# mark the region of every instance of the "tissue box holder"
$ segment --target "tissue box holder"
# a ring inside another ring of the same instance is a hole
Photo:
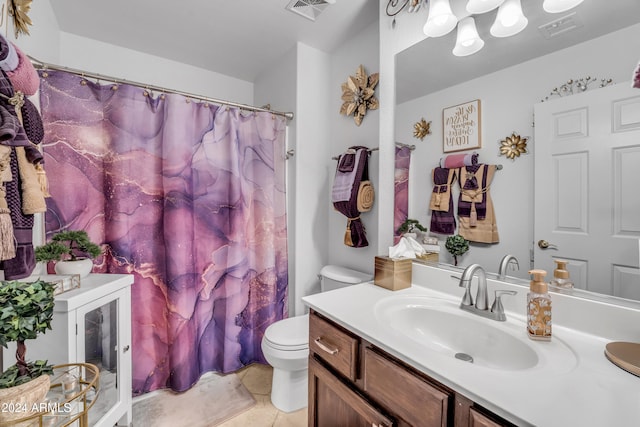
[[[393,291],[407,288],[411,286],[412,274],[412,260],[407,258],[397,259],[393,259],[387,256],[375,256],[375,265],[374,284]]]
[[[417,258],[425,261],[432,262],[439,262],[439,253],[431,253],[427,252],[427,253],[419,255],[416,255]]]

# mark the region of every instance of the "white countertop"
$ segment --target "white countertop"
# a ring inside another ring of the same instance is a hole
[[[413,284],[411,288],[394,292],[366,283],[302,298],[308,306],[403,361],[517,425],[546,427],[595,426],[640,426],[640,378],[624,371],[607,360],[604,354],[604,348],[609,339],[554,324],[552,343],[528,340],[523,305],[521,314],[507,311],[507,322],[498,322],[460,311],[465,315],[476,317],[480,322],[491,322],[525,340],[536,349],[541,362],[536,367],[522,370],[502,370],[467,363],[436,351],[425,350],[418,337],[412,339],[392,328],[375,315],[381,305],[391,297],[395,298],[412,296],[442,300],[449,304],[459,304],[460,297]],[[573,357],[553,357],[564,352],[564,356],[571,353]],[[635,327],[640,328],[640,322],[636,322]]]

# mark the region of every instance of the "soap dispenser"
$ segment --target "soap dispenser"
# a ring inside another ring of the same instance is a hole
[[[533,279],[530,283],[530,291],[527,296],[527,328],[529,337],[534,340],[547,341],[551,340],[551,298],[548,292],[548,285],[543,281],[547,273],[543,270],[534,270],[529,270],[529,274],[533,275]]]
[[[556,264],[556,268],[554,271],[554,277],[550,284],[555,287],[563,289],[571,289],[574,287],[574,283],[570,279],[569,271],[565,268],[567,268],[568,261],[559,259],[554,260]]]

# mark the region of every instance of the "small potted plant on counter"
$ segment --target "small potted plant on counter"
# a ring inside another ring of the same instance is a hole
[[[39,262],[55,262],[55,272],[58,274],[79,274],[81,278],[86,276],[90,273],[93,266],[92,259],[98,257],[102,252],[101,248],[90,240],[86,231],[82,230],[77,231],[73,230],[68,230],[56,234],[52,237],[51,241],[35,249],[35,259]]]
[[[418,220],[414,219],[408,219],[403,222],[397,230],[397,234],[415,239],[417,238],[417,232],[427,232],[427,228],[421,225]]]
[[[445,247],[449,253],[453,256],[454,260],[454,265],[457,266],[458,264],[458,259],[457,257],[462,255],[469,250],[469,243],[466,239],[459,235],[449,236],[446,240]]]
[[[51,326],[54,308],[54,284],[38,280],[34,282],[0,281],[0,345],[6,347],[9,342],[17,342],[16,357],[16,364],[10,367],[0,375],[0,400],[4,406],[0,414],[0,425],[26,416],[43,401],[50,387],[50,376],[53,372],[52,367],[45,359],[27,363],[25,339],[35,339],[39,333],[45,333]]]

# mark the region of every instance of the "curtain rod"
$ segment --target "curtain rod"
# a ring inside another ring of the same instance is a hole
[[[293,120],[294,116],[294,112],[286,112],[274,111],[266,108],[247,105],[193,94],[173,89],[141,83],[90,72],[75,69],[48,63],[40,61],[30,56],[28,57],[36,69],[42,69],[43,71],[50,70],[63,71],[84,77],[107,81],[118,84],[127,84],[149,90],[165,93],[171,93],[181,95],[189,98],[217,104],[231,106],[250,111],[267,112],[284,117],[289,120]]]

